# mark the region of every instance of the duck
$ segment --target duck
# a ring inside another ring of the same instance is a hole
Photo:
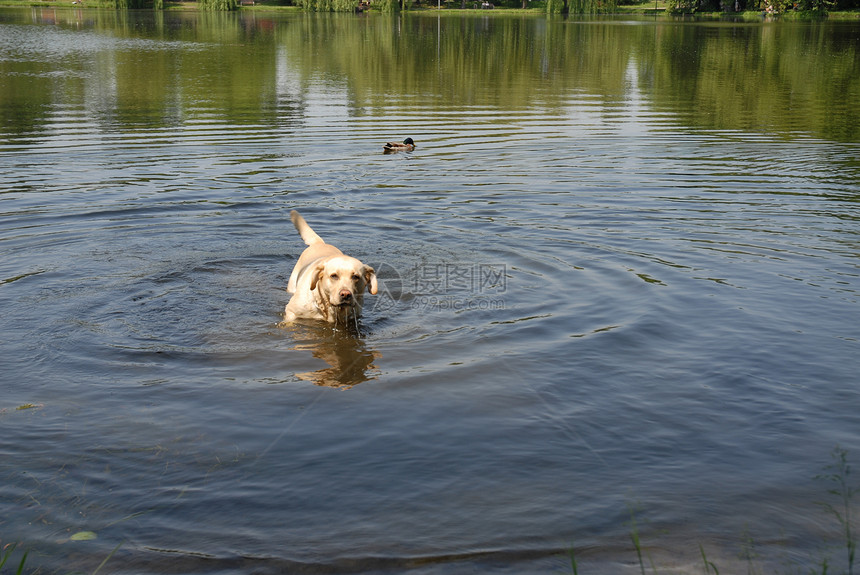
[[[411,137],[407,137],[403,142],[388,142],[383,145],[384,151],[386,153],[391,152],[406,151],[410,151],[414,150],[415,146],[413,139]]]

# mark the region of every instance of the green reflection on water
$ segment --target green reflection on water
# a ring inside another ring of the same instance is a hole
[[[341,94],[354,114],[382,114],[392,106],[417,112],[486,106],[495,110],[562,109],[579,100],[607,106],[635,98],[672,124],[695,128],[799,134],[846,142],[860,140],[860,59],[857,52],[860,23],[700,23],[665,20],[570,20],[540,16],[474,16],[294,14],[130,13],[44,9],[3,9],[0,13],[4,33],[0,38],[0,119],[6,136],[38,133],[57,106],[96,110],[104,122],[130,128],[173,125],[200,117],[221,117],[237,124],[259,123],[276,126],[301,115],[312,83]]]

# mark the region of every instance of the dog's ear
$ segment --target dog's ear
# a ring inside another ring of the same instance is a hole
[[[312,272],[310,286],[311,291],[315,290],[318,282],[322,279],[325,267],[323,261],[316,266]]]
[[[377,293],[378,287],[377,277],[373,268],[367,265],[363,265],[363,273],[365,281],[369,286],[369,292],[374,295]]]

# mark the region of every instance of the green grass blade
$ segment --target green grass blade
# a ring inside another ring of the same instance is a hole
[[[119,549],[122,546],[124,542],[121,541],[111,552],[101,563],[96,569],[92,575],[97,575],[98,573],[111,558]]]
[[[704,563],[706,575],[710,574],[712,569],[715,575],[719,575],[719,572],[715,564],[707,559],[704,549],[702,544],[700,542],[699,546],[702,559]]]
[[[16,575],[22,575],[26,561],[29,551],[26,551],[23,556],[16,572]]]

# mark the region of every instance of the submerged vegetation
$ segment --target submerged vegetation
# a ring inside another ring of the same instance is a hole
[[[841,547],[845,550],[844,560],[831,561],[828,555],[818,560],[818,567],[808,570],[809,575],[854,575],[854,566],[856,558],[857,541],[852,509],[855,504],[854,497],[860,491],[860,487],[853,485],[847,451],[837,445],[831,453],[834,463],[825,467],[825,472],[815,478],[835,485],[827,490],[830,500],[818,504],[836,519]],[[629,527],[631,541],[636,558],[636,562],[642,575],[650,572],[656,575],[661,569],[649,555],[642,541],[642,536],[637,514],[640,510],[634,506],[628,506],[630,515]],[[754,548],[754,540],[745,526],[741,537],[739,558],[747,562],[747,574],[760,573],[755,564],[756,554]],[[719,566],[709,558],[704,545],[698,544],[701,573],[719,575]],[[569,558],[571,571],[575,575],[579,575],[580,569],[575,549],[572,547],[567,554]],[[792,572],[801,572],[802,565],[788,565]]]
[[[17,547],[17,544],[13,543],[0,547],[0,573],[2,573],[4,566],[10,559]],[[28,552],[24,552],[17,565],[16,574],[21,575],[23,572],[24,567],[26,563]]]
[[[853,527],[852,508],[854,495],[858,492],[858,488],[852,485],[850,475],[850,468],[847,458],[847,451],[837,446],[834,450],[832,455],[835,461],[832,465],[825,468],[826,473],[817,477],[836,485],[826,492],[836,499],[835,503],[821,501],[820,505],[835,517],[840,526],[847,554],[847,575],[853,575],[857,544],[856,537]]]
[[[832,563],[826,556],[818,561],[818,567],[807,572],[811,575],[854,575],[854,564],[856,559],[857,541],[852,509],[855,504],[854,497],[860,490],[852,481],[847,451],[838,446],[831,453],[834,463],[825,467],[825,473],[815,477],[834,485],[826,490],[831,499],[818,504],[836,519],[841,546],[845,551],[844,560],[837,559]],[[642,575],[660,573],[660,567],[650,555],[643,542],[638,513],[642,512],[638,506],[628,505],[630,520],[627,524],[630,530],[631,552],[636,554],[636,562]],[[755,563],[756,555],[752,537],[745,526],[740,544],[739,557],[747,563],[747,573],[751,574],[760,572]],[[719,565],[709,558],[704,546],[699,542],[698,551],[701,572],[707,575],[720,573]],[[12,558],[18,548],[18,543],[10,543],[0,547],[0,574],[6,573],[3,568]],[[24,551],[9,564],[15,567],[15,575],[23,575],[29,551]],[[567,553],[573,575],[579,575],[580,567],[575,549],[571,547]],[[92,574],[97,574],[113,556],[123,543],[119,543]],[[797,564],[788,566],[794,573],[803,567]],[[91,537],[71,537],[72,540],[96,538],[94,533]]]
[[[844,560],[837,560],[832,563],[828,556],[819,560],[818,567],[807,572],[811,575],[854,575],[854,565],[856,558],[857,541],[852,509],[855,504],[854,497],[860,490],[852,481],[847,451],[838,446],[831,453],[834,463],[825,467],[825,473],[815,477],[834,485],[825,491],[830,497],[830,501],[823,501],[818,504],[837,520],[840,545],[845,551]],[[630,519],[628,523],[632,548],[631,553],[636,555],[636,562],[642,575],[660,573],[660,567],[650,555],[643,541],[638,513],[642,511],[637,505],[628,505]],[[741,537],[739,558],[747,563],[748,574],[759,573],[755,561],[758,556],[755,552],[753,539],[746,526]],[[698,543],[699,568],[702,573],[720,575],[719,565],[708,556],[704,545]],[[7,573],[3,569],[18,548],[17,542],[0,547],[0,574]],[[29,551],[25,551],[10,564],[15,568],[14,574],[20,575],[24,573]],[[579,575],[580,567],[575,548],[571,547],[567,552],[571,573]],[[123,543],[119,543],[92,574],[97,574],[113,556]],[[80,532],[88,537],[71,536],[71,540],[84,540],[96,537],[89,532]],[[799,572],[803,565],[788,565],[792,572]]]

